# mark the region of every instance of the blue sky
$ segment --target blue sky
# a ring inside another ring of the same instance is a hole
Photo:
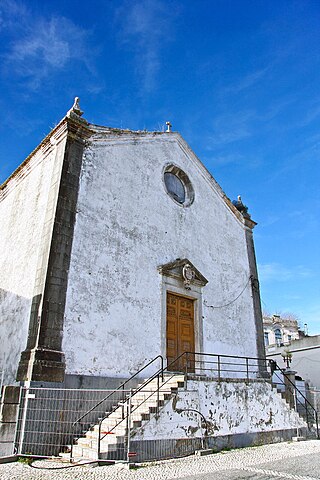
[[[161,130],[167,120],[180,132],[232,200],[240,194],[258,225],[255,230],[256,251],[259,268],[263,308],[270,313],[290,312],[299,316],[302,324],[308,323],[309,333],[320,333],[320,197],[319,193],[320,115],[320,1],[258,0],[125,0],[59,1],[37,0],[20,1],[0,0],[0,108],[2,120],[0,124],[0,182],[4,181],[70,108],[76,95],[80,97],[86,120],[93,123],[121,128]]]

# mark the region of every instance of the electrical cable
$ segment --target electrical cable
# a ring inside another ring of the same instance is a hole
[[[206,304],[206,301],[204,301],[204,305],[209,308],[217,309],[229,306],[230,305],[236,301],[243,293],[247,287],[251,279],[252,281],[253,277],[254,276],[250,275],[244,287],[237,297],[228,303],[226,304],[217,306],[209,305]]]
[[[32,468],[42,470],[54,470],[65,469],[87,465],[93,464],[98,462],[98,460],[94,461],[80,463],[77,463],[70,465],[54,467],[48,467],[36,466],[31,463],[28,465]]]

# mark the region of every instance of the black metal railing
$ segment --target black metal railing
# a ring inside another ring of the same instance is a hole
[[[278,365],[274,360],[271,368],[274,377],[275,375],[280,382],[271,382],[285,394],[289,393],[292,397],[293,401],[293,406],[297,412],[304,418],[308,426],[308,429],[311,430],[315,428],[317,438],[320,439],[319,432],[319,426],[318,415],[317,411],[311,403],[304,394],[289,377],[285,370],[278,366]],[[281,371],[282,377],[277,373]]]
[[[131,382],[140,374],[148,368],[160,361],[161,366],[159,371],[164,371],[164,360],[162,355],[157,355],[128,379],[122,383],[83,414],[73,422],[72,429],[72,437],[70,458],[73,459],[73,447],[75,438],[79,436],[76,432],[79,427],[88,428],[92,425],[92,412],[101,412],[101,408],[104,408],[104,412],[108,409],[108,416],[115,411],[120,406],[118,404],[121,400],[123,404],[122,409],[122,415],[125,419],[124,407],[126,398],[127,399],[128,395],[126,391]],[[98,417],[97,421],[99,421]]]
[[[160,395],[171,394],[170,380],[177,374],[183,374],[184,384],[186,388],[188,380],[210,378],[218,380],[231,379],[236,379],[248,382],[258,380],[265,380],[270,381],[272,374],[276,375],[279,370],[286,378],[286,388],[290,387],[296,400],[296,408],[299,412],[298,405],[303,405],[308,426],[312,423],[315,427],[318,439],[319,437],[318,414],[310,402],[276,363],[263,358],[202,353],[198,352],[184,352],[165,366],[164,365],[163,357],[159,355],[153,359],[136,373],[75,421],[74,427],[81,422],[103,402],[107,403],[114,399],[115,401],[95,423],[98,427],[97,450],[97,457],[100,459],[101,443],[106,436],[113,433],[118,426],[122,424],[126,433],[128,443],[130,435],[130,420],[136,411],[145,403],[153,397],[156,405],[155,414],[159,411]],[[159,359],[161,367],[147,379],[128,392],[128,386],[132,380],[149,367],[154,366]],[[112,426],[103,423],[113,413],[121,407],[121,416],[115,418]],[[139,401],[135,403],[135,398],[142,390],[144,394]],[[124,394],[119,396],[119,391]],[[152,386],[150,382],[156,382]]]
[[[166,386],[175,375],[180,373],[184,375],[184,384],[187,385],[188,378],[191,379],[195,376],[203,376],[215,379],[219,381],[223,379],[236,379],[248,381],[260,378],[271,378],[269,362],[265,358],[234,356],[219,354],[209,354],[197,352],[184,352],[166,366],[161,368],[131,392],[130,397],[126,402],[126,412],[124,415],[124,409],[121,418],[110,428],[106,432],[102,432],[102,427],[103,423],[118,407],[107,413],[104,417],[99,420],[98,441],[98,447],[97,456],[100,457],[101,443],[106,436],[112,434],[115,429],[122,423],[126,421],[128,427],[128,418],[139,408],[152,397],[156,396],[156,413],[158,412],[160,391],[163,393],[171,393],[170,390],[166,391]],[[132,399],[141,391],[148,392],[148,395],[137,405],[131,408]],[[157,388],[148,391],[148,387],[155,379],[157,382]],[[121,408],[124,408],[124,402]]]

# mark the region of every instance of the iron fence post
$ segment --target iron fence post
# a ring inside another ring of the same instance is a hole
[[[161,358],[161,371],[162,383],[164,380],[164,363],[163,356],[159,357]]]
[[[308,410],[307,403],[305,399],[304,402],[304,406],[306,414],[306,421],[309,426]],[[296,395],[296,391],[295,393],[296,403],[296,410],[298,413],[298,407]]]
[[[131,425],[131,406],[132,390],[130,389],[129,397],[127,403],[127,453],[126,451],[127,463],[131,462],[130,461],[130,445]]]
[[[97,457],[98,461],[100,459],[101,443],[101,431],[102,421],[103,420],[99,421],[98,438],[97,453]]]
[[[159,403],[160,397],[159,393],[160,387],[160,377],[161,376],[157,375],[157,414],[159,414]]]
[[[122,385],[122,421],[125,417],[124,412],[124,385]]]
[[[26,382],[25,383],[25,394],[23,410],[21,425],[20,435],[18,451],[19,454],[22,454],[23,444],[25,434],[25,430],[27,418],[28,402],[29,398],[30,382],[28,381]]]
[[[247,381],[249,381],[249,360],[247,356],[246,358],[246,369]]]
[[[217,356],[218,362],[217,361],[218,365],[218,380],[220,383],[221,377],[221,370],[220,359],[220,355]]]

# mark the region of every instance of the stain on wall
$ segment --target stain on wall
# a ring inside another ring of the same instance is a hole
[[[156,355],[166,353],[161,350],[162,340],[166,333],[161,325],[161,278],[156,267],[179,258],[188,258],[209,281],[203,289],[204,304],[216,306],[224,305],[234,299],[248,282],[250,274],[243,226],[227,205],[212,178],[177,134],[160,135],[125,133],[117,135],[101,132],[92,136],[85,150],[81,176],[67,296],[63,348],[65,353],[67,373],[118,376],[131,374]],[[250,288],[246,288],[238,301],[227,307],[213,309],[203,305],[204,352],[256,356],[255,323]],[[163,181],[163,168],[169,163],[174,163],[187,174],[194,188],[195,196],[193,204],[186,208],[177,205],[166,192]]]

